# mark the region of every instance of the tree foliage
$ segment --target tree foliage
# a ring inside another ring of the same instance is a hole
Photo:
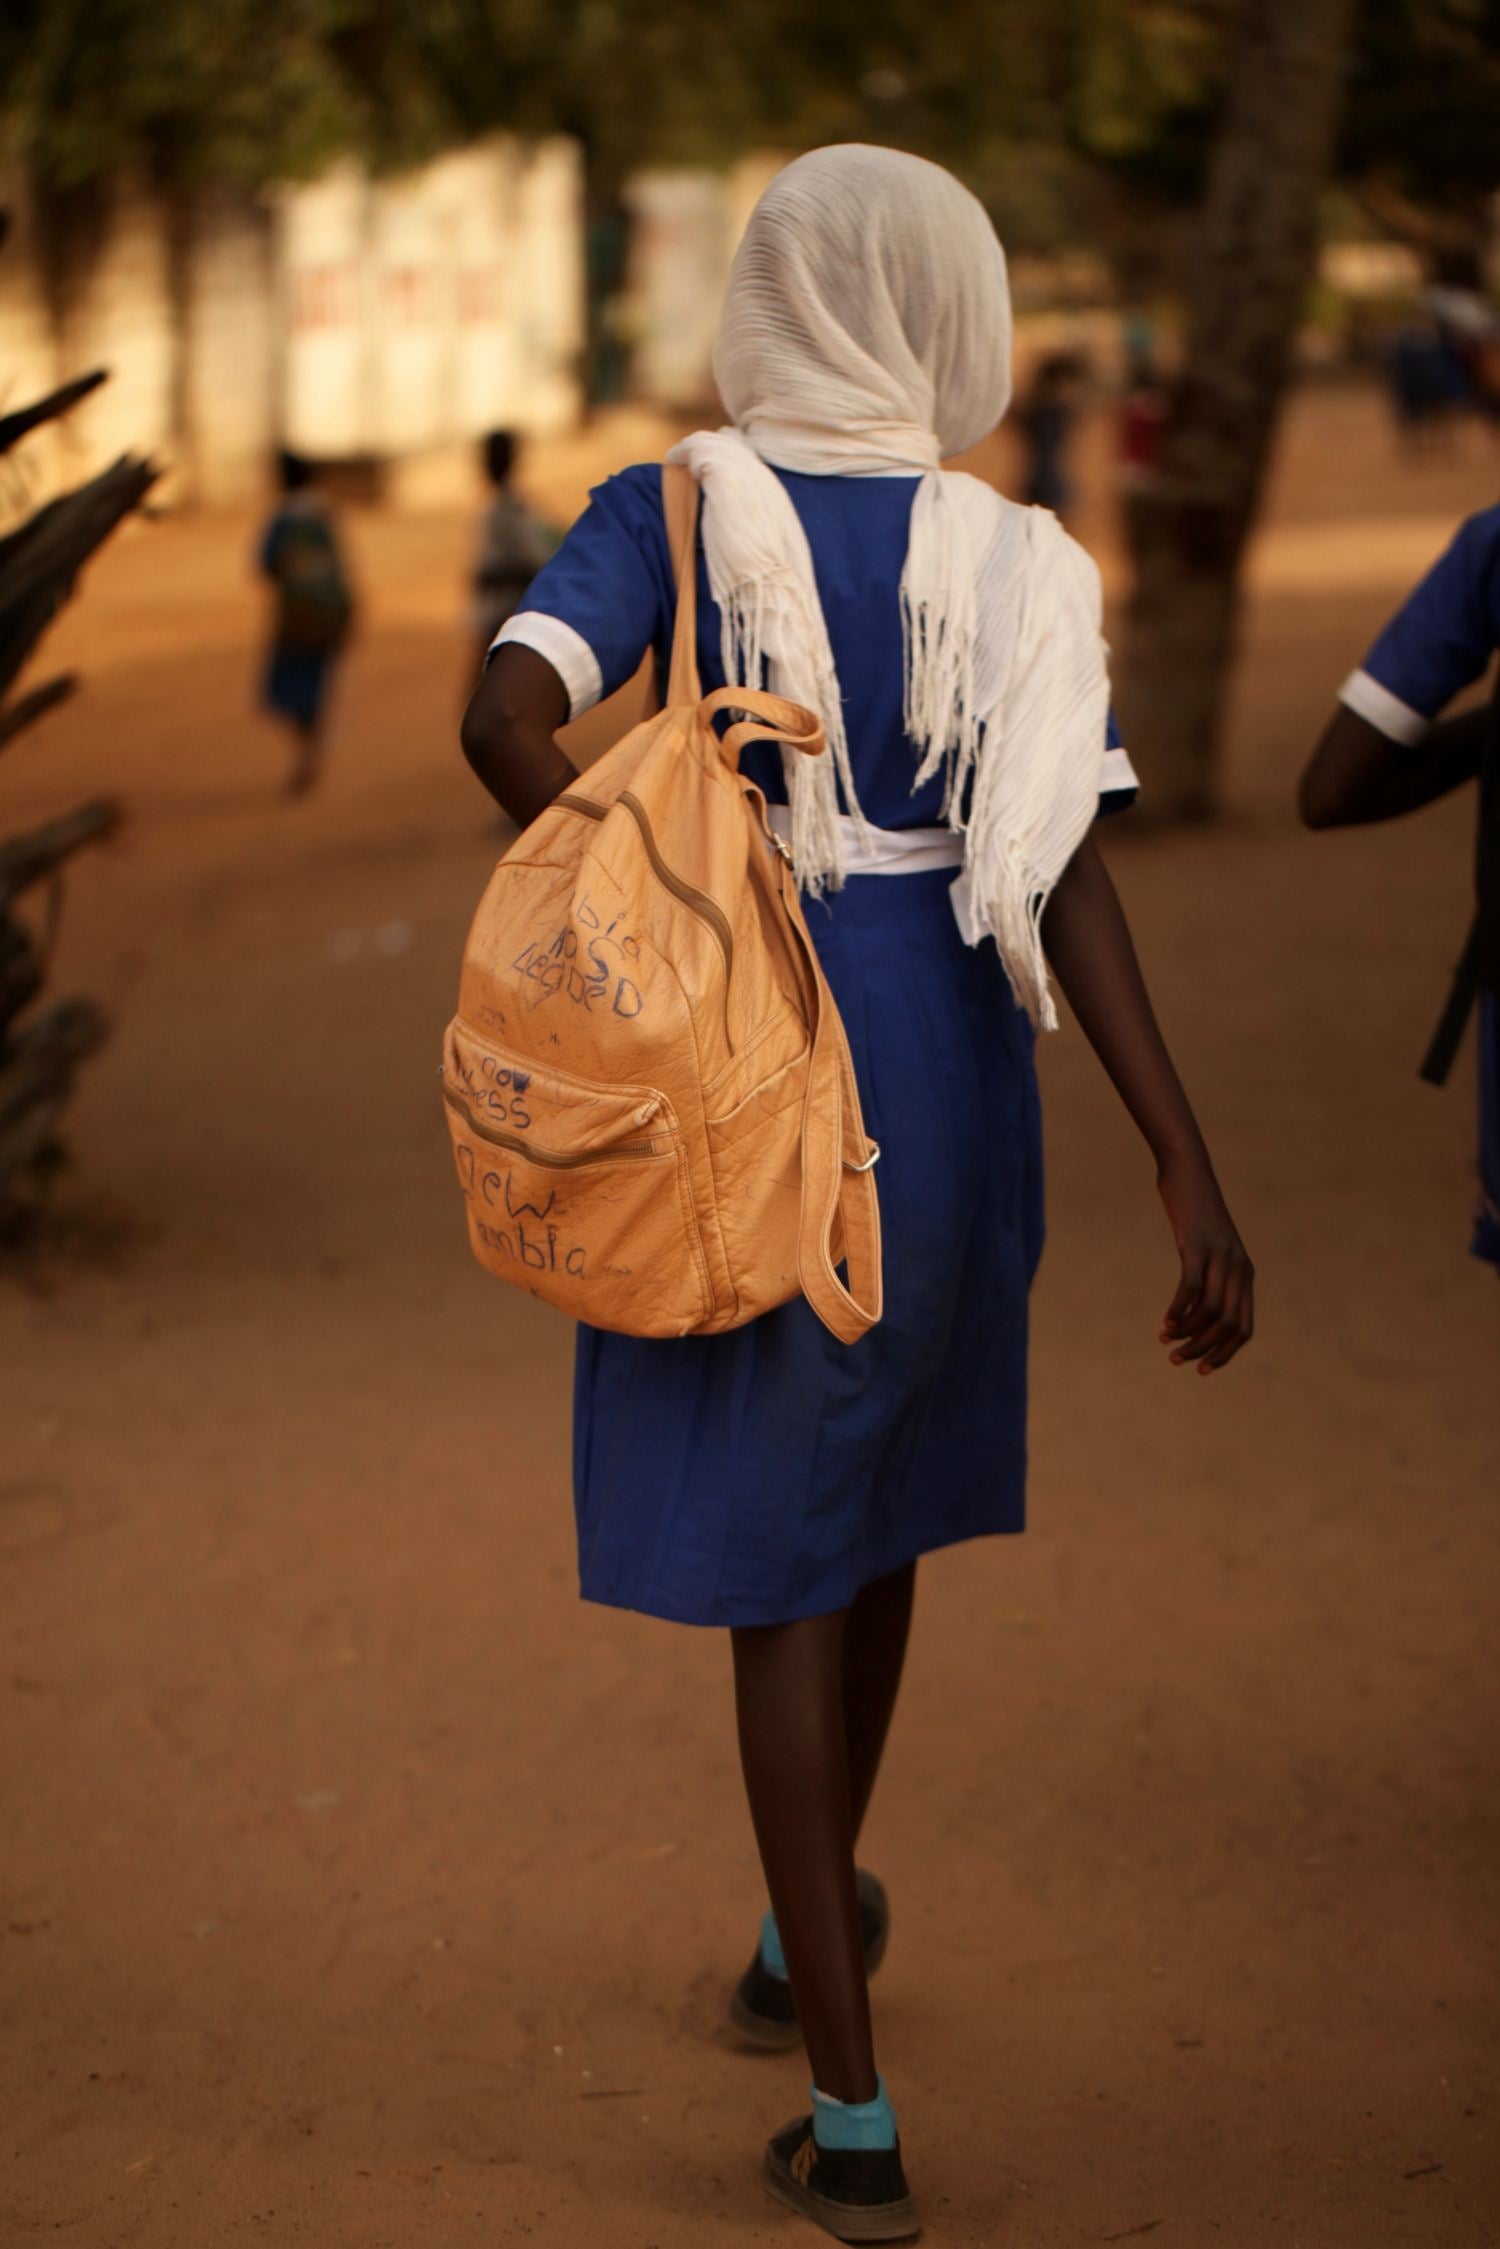
[[[347,11],[331,0],[292,0],[268,9],[252,0],[9,0],[0,25],[0,96],[11,149],[42,184],[59,193],[78,192],[129,170],[187,188],[210,180],[251,186],[314,169],[339,150],[369,138],[377,130],[376,97],[340,65],[339,44]]]
[[[384,168],[500,128],[577,134],[602,193],[645,163],[725,161],[749,146],[804,146],[840,138],[896,142],[950,162],[975,184],[1018,246],[1085,240],[1109,249],[1131,216],[1148,237],[1156,216],[1199,201],[1238,9],[1224,0],[830,0],[757,0],[755,7],[725,8],[720,0],[276,0],[9,0],[0,27],[0,107],[11,146],[48,190],[66,196],[130,168],[172,189],[303,176],[350,147]],[[1500,181],[1500,0],[1362,0],[1350,55],[1339,169],[1379,207],[1474,225],[1482,197]]]
[[[1500,184],[1500,0],[1365,0],[1351,57],[1337,167],[1379,224],[1427,242],[1444,262],[1454,261],[1463,279],[1486,224],[1486,206]]]

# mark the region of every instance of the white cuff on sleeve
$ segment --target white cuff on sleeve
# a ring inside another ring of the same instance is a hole
[[[575,719],[601,700],[603,685],[600,665],[592,649],[577,630],[562,620],[542,612],[520,611],[506,620],[491,645],[492,650],[506,643],[518,643],[531,648],[553,666],[563,681],[570,698],[570,717]]]
[[[1138,778],[1124,747],[1115,744],[1104,751],[1100,768],[1099,791],[1101,796],[1119,792],[1137,792],[1139,788]]]
[[[1339,701],[1389,739],[1405,745],[1415,745],[1429,729],[1430,721],[1401,700],[1362,668],[1354,670],[1339,690]]]

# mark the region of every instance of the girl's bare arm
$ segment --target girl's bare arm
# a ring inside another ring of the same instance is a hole
[[[554,738],[569,716],[569,694],[557,670],[538,653],[518,643],[506,643],[492,657],[473,694],[461,724],[461,744],[467,762],[494,799],[523,829],[577,778],[577,770]]]
[[[1156,1160],[1158,1185],[1180,1257],[1180,1283],[1166,1311],[1161,1336],[1174,1364],[1196,1362],[1202,1375],[1227,1365],[1254,1332],[1254,1270],[1225,1204],[1203,1138],[1154,1016],[1122,907],[1092,836],[1084,841],[1051,896],[1043,919],[1043,938],[1051,965],[1074,1013]]]
[[[1478,775],[1494,718],[1487,703],[1432,726],[1414,746],[1394,741],[1345,706],[1338,706],[1301,777],[1297,803],[1304,823],[1314,829],[1371,823],[1399,817],[1443,796]]]

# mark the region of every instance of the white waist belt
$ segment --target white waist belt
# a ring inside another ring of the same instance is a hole
[[[897,832],[870,827],[864,828],[847,816],[839,817],[843,869],[847,875],[901,875],[961,866],[964,855],[964,837],[947,827],[919,827]],[[767,808],[768,821],[776,836],[789,847],[792,833],[790,808],[773,804]]]

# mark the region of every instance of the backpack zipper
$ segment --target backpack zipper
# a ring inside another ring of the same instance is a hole
[[[723,958],[725,978],[724,1009],[724,1033],[729,1055],[734,1056],[735,1048],[729,1025],[729,987],[733,970],[734,936],[729,920],[715,900],[674,872],[662,858],[645,806],[631,792],[625,791],[616,800],[628,813],[636,825],[654,873],[664,886],[710,928],[716,939]],[[554,802],[601,823],[607,816],[607,809],[572,793],[563,793]]]
[[[619,1159],[643,1159],[656,1155],[654,1140],[622,1142],[604,1150],[566,1154],[546,1150],[518,1135],[480,1122],[464,1098],[446,1084],[443,1089],[444,1101],[458,1113],[473,1132],[489,1143],[521,1155],[539,1165],[549,1168],[571,1168]]]

